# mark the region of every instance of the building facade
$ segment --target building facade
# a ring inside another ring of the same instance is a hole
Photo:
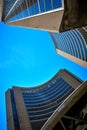
[[[87,81],[84,82],[75,89],[63,102],[54,112],[51,116],[45,123],[41,129],[42,130],[86,130],[87,128],[87,99],[86,101],[87,97]]]
[[[53,31],[57,30],[57,32],[59,27],[60,29],[60,25],[61,23],[64,10],[63,3],[64,5],[64,1],[62,0],[13,0],[10,2],[9,0],[5,0],[4,5],[3,16],[3,20],[6,24],[13,25],[28,27],[40,29]],[[50,24],[49,25],[48,19],[50,20]],[[54,20],[53,18],[54,16]],[[59,16],[59,20],[58,18]]]
[[[82,66],[87,68],[87,27],[84,27],[79,29],[73,30],[72,30],[62,33],[50,33],[51,36],[53,40],[57,53],[70,60],[75,62],[76,63],[81,65]]]
[[[13,87],[6,92],[6,104],[7,122],[7,129],[10,130],[40,130],[46,122],[54,112],[69,95],[80,85],[83,81],[82,81],[74,75],[68,71],[64,69],[65,70],[60,70],[51,80],[46,83],[41,85],[37,87],[32,88],[14,87]]]
[[[66,30],[70,30],[75,28],[80,27],[87,25],[87,0],[76,0],[72,1],[68,0],[0,0],[3,4],[4,1],[3,14],[2,11],[0,13],[2,13],[2,19],[6,24],[18,26],[22,26],[26,27],[33,28],[41,29],[54,32],[61,32]]]

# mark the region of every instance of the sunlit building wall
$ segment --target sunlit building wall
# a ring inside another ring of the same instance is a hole
[[[82,66],[87,68],[87,27],[85,27],[75,30],[73,30],[62,33],[50,33],[51,36],[53,40],[57,53],[65,57],[66,58],[67,58],[72,61],[76,62],[78,64],[82,65]]]

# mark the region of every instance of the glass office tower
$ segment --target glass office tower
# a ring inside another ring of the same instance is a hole
[[[12,21],[27,17],[28,17],[39,14],[47,12],[58,8],[62,7],[62,1],[60,0],[19,0],[15,1],[17,0],[12,0],[11,2],[7,0],[5,4],[6,4],[6,10],[4,12],[4,16],[5,14],[4,19],[6,21]],[[9,5],[11,6],[8,6]]]
[[[78,64],[82,65],[82,66],[87,68],[87,27],[85,27],[75,30],[73,30],[62,33],[50,33],[51,36],[53,40],[57,53],[67,58],[72,61],[76,62]]]
[[[64,5],[64,1],[62,0],[13,0],[10,2],[9,0],[5,0],[3,14],[3,21],[6,23],[12,25],[10,24],[21,26],[27,27],[36,28],[47,30],[56,30],[57,28],[57,32],[60,25],[62,18],[64,10],[63,3]],[[48,19],[50,20],[50,24],[49,25]],[[53,18],[54,16],[54,20]]]
[[[0,14],[1,20],[3,20],[6,24],[18,26],[22,26],[27,27],[41,29],[49,31],[58,32],[65,32],[63,31],[74,29],[78,27],[82,27],[87,25],[87,0],[73,0],[75,1],[69,0],[0,0]],[[2,5],[4,1],[4,8]],[[3,8],[3,12],[2,10]]]
[[[13,87],[6,92],[6,101],[7,119],[7,126],[8,130],[40,130],[47,120],[49,120],[50,117],[54,112],[61,104],[67,97],[69,95],[80,85],[83,81],[82,81],[74,75],[68,71],[64,69],[65,70],[60,70],[51,80],[46,83],[41,85],[37,87],[30,88],[18,87]]]

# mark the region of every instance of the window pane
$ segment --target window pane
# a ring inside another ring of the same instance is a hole
[[[54,9],[57,8],[62,7],[62,0],[53,0],[53,5]]]
[[[45,0],[46,4],[46,11],[52,10],[51,1],[52,0]]]
[[[45,4],[44,0],[39,0],[40,6],[40,8],[41,12],[45,12]]]
[[[39,13],[39,9],[38,4],[39,3],[35,2],[35,14],[38,14]]]

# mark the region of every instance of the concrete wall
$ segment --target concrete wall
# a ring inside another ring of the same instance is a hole
[[[82,81],[80,81],[80,80],[74,76],[73,74],[72,75],[66,71],[59,71],[59,74],[68,84],[70,84],[73,88],[77,88],[82,83]],[[72,76],[73,75],[73,76]]]
[[[12,89],[14,92],[14,94],[16,106],[18,117],[19,122],[20,126],[20,130],[32,130],[31,125],[29,121],[28,114],[27,113],[23,99],[23,97],[22,97],[20,88],[17,88],[13,87]]]
[[[59,30],[62,19],[63,13],[64,12],[63,8],[59,9],[55,10],[57,11],[50,11],[42,14],[38,14],[38,15],[25,18],[11,22],[6,23],[9,25],[20,26],[30,28],[34,28],[44,30],[56,32],[60,31]]]
[[[84,67],[87,68],[87,62],[73,56],[58,49],[56,49],[57,53],[66,58]]]
[[[0,21],[2,21],[2,16],[3,10],[4,0],[0,0]]]
[[[6,107],[7,121],[7,130],[15,130],[14,125],[13,116],[12,107],[11,100],[10,91],[9,89],[6,93]]]

